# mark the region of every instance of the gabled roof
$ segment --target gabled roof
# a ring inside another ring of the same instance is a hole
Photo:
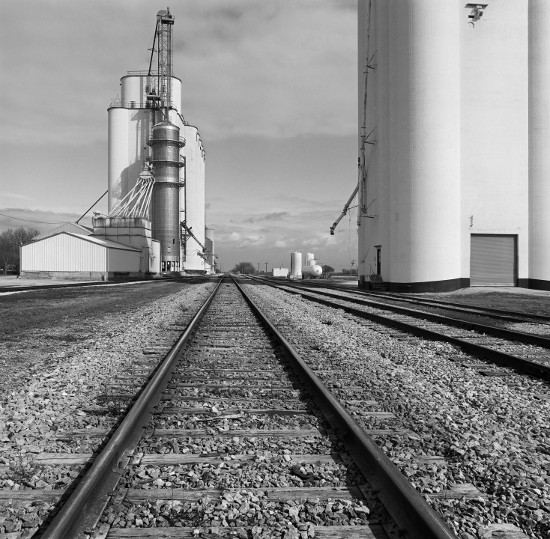
[[[43,233],[35,237],[32,241],[38,241],[46,238],[60,233],[65,232],[83,235],[89,235],[93,234],[93,229],[71,222],[66,222],[51,230]]]
[[[119,243],[109,240],[107,240],[102,237],[96,237],[92,235],[87,235],[72,233],[64,231],[46,237],[38,241],[42,241],[54,236],[63,234],[77,238],[81,240],[96,244],[106,248],[138,252],[141,252],[141,250],[130,246]],[[32,243],[36,243],[34,240]]]

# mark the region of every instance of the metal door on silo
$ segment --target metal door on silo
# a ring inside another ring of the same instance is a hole
[[[471,234],[470,282],[470,286],[517,286],[517,235],[479,234]]]

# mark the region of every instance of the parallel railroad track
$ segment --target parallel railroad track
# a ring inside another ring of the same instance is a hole
[[[500,366],[512,368],[550,381],[550,338],[539,335],[535,335],[448,317],[440,315],[377,302],[360,298],[346,297],[329,292],[324,292],[294,285],[290,286],[263,280],[261,282],[293,294],[298,294],[305,299],[331,307],[342,309],[351,314],[398,331],[429,339],[448,342],[481,359],[495,363]],[[486,366],[480,364],[480,369],[487,371]],[[395,336],[403,338],[403,334],[396,333]]]
[[[270,323],[265,321],[249,299],[249,308],[232,283],[221,283],[218,294],[210,299],[167,356],[120,425],[41,537],[52,538],[85,536],[98,538],[147,537],[259,537],[263,533],[280,533],[280,537],[384,537],[393,530],[408,537],[455,537],[320,381]],[[90,430],[65,434],[69,436],[102,437],[105,432]]]
[[[60,283],[40,285],[18,286],[0,286],[0,294],[8,292],[21,292],[45,290],[63,288],[81,288],[97,286],[110,286],[124,284],[133,284],[157,282],[161,282],[164,280],[178,280],[184,283],[190,284],[194,284],[208,281],[212,277],[206,276],[197,276],[195,277],[183,277],[185,278],[167,277],[166,279],[150,280],[133,280],[116,282],[116,281],[81,282],[75,283]],[[17,284],[24,283],[24,279]]]
[[[503,321],[519,323],[532,323],[550,325],[550,316],[531,314],[479,306],[437,299],[432,299],[405,294],[394,294],[382,292],[370,292],[330,283],[325,280],[316,281],[310,280],[297,284],[292,282],[292,286],[299,286],[310,289],[326,288],[364,299],[369,299],[374,302],[385,302],[391,305],[408,304],[417,308],[450,312],[468,316],[479,316],[497,321]]]

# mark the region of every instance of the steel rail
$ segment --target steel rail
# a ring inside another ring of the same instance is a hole
[[[358,298],[351,298],[345,297],[329,292],[317,291],[293,284],[278,285],[267,281],[270,286],[287,287],[293,288],[297,290],[302,290],[340,300],[363,305],[383,310],[391,311],[396,313],[440,323],[473,330],[498,337],[516,340],[550,349],[550,338],[539,335],[511,330],[482,324],[476,322],[453,318],[438,314],[401,307],[396,305],[382,304],[375,301]]]
[[[409,296],[400,297],[396,298],[395,296],[388,293],[370,293],[361,291],[360,293],[377,297],[385,298],[396,301],[404,301],[424,304],[428,306],[440,306],[445,309],[469,312],[483,314],[483,311],[495,315],[496,317],[511,321],[525,321],[525,319],[537,320],[541,323],[550,324],[550,317],[545,315],[530,314],[517,311],[507,311],[503,309],[499,309],[486,307],[479,307],[474,305],[462,304],[455,302],[449,302],[426,298],[416,298]]]
[[[73,539],[83,536],[87,528],[94,526],[108,500],[108,494],[115,486],[124,470],[121,465],[127,457],[128,448],[139,439],[142,430],[149,418],[150,410],[160,398],[160,393],[166,385],[176,365],[178,355],[213,300],[223,280],[220,278],[214,290],[204,303],[157,369],[148,383],[143,389],[127,414],[82,479],[41,536],[42,539]]]
[[[290,293],[299,295],[311,301],[337,309],[341,309],[350,314],[421,337],[450,343],[472,354],[500,365],[514,369],[550,381],[550,367],[516,356],[495,350],[451,336],[404,322],[372,313],[367,312],[317,297],[310,296],[307,292],[301,292],[300,290],[286,289],[282,286],[270,284],[270,286],[282,289]],[[340,301],[348,301],[340,297]],[[526,335],[520,332],[521,336]]]
[[[156,279],[133,279],[122,281],[104,281],[61,284],[20,286],[0,286],[0,293],[13,292],[43,291],[53,289],[65,289],[82,288],[98,286],[112,286],[129,284],[154,283],[173,281],[180,282],[184,284],[199,282],[204,282],[208,281],[208,277],[196,276],[189,278],[170,278],[172,277]]]
[[[480,315],[487,314],[504,320],[525,323],[527,319],[534,322],[539,321],[539,323],[550,324],[550,317],[544,315],[530,314],[486,307],[480,307],[469,304],[463,304],[456,302],[443,301],[435,299],[415,297],[407,294],[400,294],[398,295],[386,292],[370,292],[334,284],[317,282],[306,285],[301,282],[302,286],[311,286],[312,290],[317,287],[324,287],[374,298],[386,299],[392,301],[417,304],[433,307],[437,307],[453,311],[463,312]]]
[[[358,298],[350,298],[327,292],[308,290],[308,292],[352,303],[356,303],[382,310],[387,310],[413,317],[463,328],[471,329],[498,337],[524,341],[529,344],[550,348],[550,338],[539,335],[521,332],[480,324],[475,322],[448,317],[434,313],[430,313],[387,304],[380,304],[374,301],[365,300]],[[297,290],[307,290],[299,285],[290,285],[290,287]],[[288,287],[289,285],[279,285],[269,283],[271,286]]]
[[[305,362],[269,319],[246,293],[233,277],[235,283],[252,309],[276,336],[293,360],[293,366],[306,386],[329,423],[337,432],[350,451],[358,468],[373,487],[377,489],[377,494],[391,516],[409,539],[456,539],[456,535],[447,527],[439,515],[433,510],[371,438],[357,423]]]

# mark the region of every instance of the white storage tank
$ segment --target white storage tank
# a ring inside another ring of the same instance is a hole
[[[307,265],[302,268],[302,274],[303,278],[319,278],[322,274],[322,268],[320,265],[314,264],[310,264],[312,265]]]
[[[292,252],[291,254],[290,275],[290,279],[298,279],[302,277],[302,252]]]

